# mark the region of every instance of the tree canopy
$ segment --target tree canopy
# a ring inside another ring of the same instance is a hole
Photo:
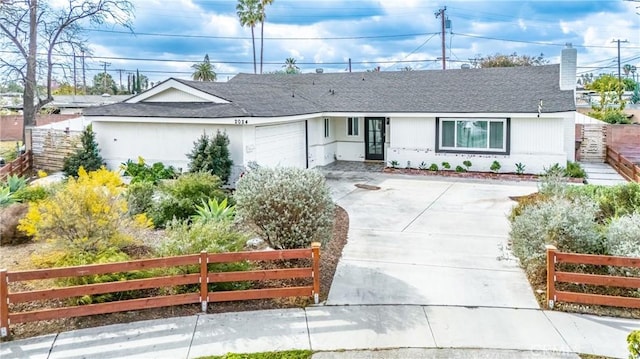
[[[261,22],[262,16],[261,3],[257,0],[238,0],[236,7],[237,16],[238,16],[240,23],[243,27],[250,27],[251,31],[253,52],[253,57],[254,73],[257,73],[256,57],[255,44],[255,37],[254,30],[257,23]]]
[[[532,66],[536,66],[548,64],[550,62],[545,59],[542,53],[537,56],[519,55],[515,52],[512,54],[508,55],[496,53],[495,55],[479,56],[472,60],[472,65],[477,68],[504,67]]]
[[[208,54],[205,55],[203,62],[195,64],[191,66],[194,70],[193,75],[192,73],[192,78],[197,81],[216,81],[217,76],[214,70],[215,67],[211,64]]]

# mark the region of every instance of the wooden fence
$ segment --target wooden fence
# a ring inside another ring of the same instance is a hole
[[[620,153],[609,146],[607,146],[607,151],[606,162],[610,164],[619,173],[625,178],[630,181],[635,182],[640,182],[640,166],[637,165]]]
[[[640,298],[583,293],[556,290],[556,283],[568,283],[629,288],[640,289],[640,277],[629,277],[557,271],[556,265],[562,263],[581,264],[605,266],[631,267],[640,268],[640,258],[581,254],[558,252],[554,246],[546,245],[547,259],[547,306],[552,309],[556,302],[567,302],[591,305],[600,305],[633,308],[640,308]]]
[[[11,272],[0,269],[0,336],[8,336],[10,324],[110,313],[187,304],[200,303],[203,312],[207,310],[207,303],[243,300],[301,296],[313,296],[316,305],[319,301],[320,283],[319,269],[320,243],[313,243],[311,248],[300,249],[247,252],[219,253],[212,254],[205,252],[198,254],[91,265]],[[168,268],[189,265],[199,265],[199,273],[173,275],[131,280],[17,292],[10,292],[9,283],[28,281],[126,272],[159,268]],[[94,304],[71,306],[36,310],[24,312],[11,312],[8,305],[36,301],[146,289],[163,288],[189,284],[199,284],[199,292],[191,293],[164,295]],[[207,264],[247,261],[269,261],[311,258],[312,262],[310,267],[287,268],[229,272],[210,272]],[[242,281],[258,281],[295,278],[312,278],[312,285],[305,286],[209,292],[208,283],[216,283]]]
[[[4,181],[8,177],[12,175],[23,176],[28,173],[32,168],[32,151],[27,151],[11,162],[8,163],[0,169],[0,182]]]

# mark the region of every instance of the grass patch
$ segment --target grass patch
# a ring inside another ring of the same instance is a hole
[[[290,350],[288,351],[265,352],[261,353],[252,353],[244,354],[230,353],[220,356],[204,356],[197,359],[311,359],[313,352],[309,350]]]

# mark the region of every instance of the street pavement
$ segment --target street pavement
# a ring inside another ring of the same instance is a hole
[[[0,358],[194,358],[209,355],[302,349],[315,350],[314,358],[578,358],[577,353],[627,358],[626,337],[630,331],[640,329],[640,320],[612,318],[540,310],[524,274],[506,248],[509,227],[506,215],[513,204],[509,197],[529,194],[537,189],[533,182],[457,181],[409,176],[366,173],[330,173],[327,179],[337,203],[348,211],[350,218],[349,242],[345,247],[327,302],[317,306],[268,311],[209,314],[130,323],[78,330],[40,337],[0,343]],[[356,184],[376,185],[379,189],[359,189]]]

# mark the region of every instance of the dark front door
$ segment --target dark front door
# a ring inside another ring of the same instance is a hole
[[[384,145],[385,123],[385,117],[365,117],[365,160],[384,160]]]

